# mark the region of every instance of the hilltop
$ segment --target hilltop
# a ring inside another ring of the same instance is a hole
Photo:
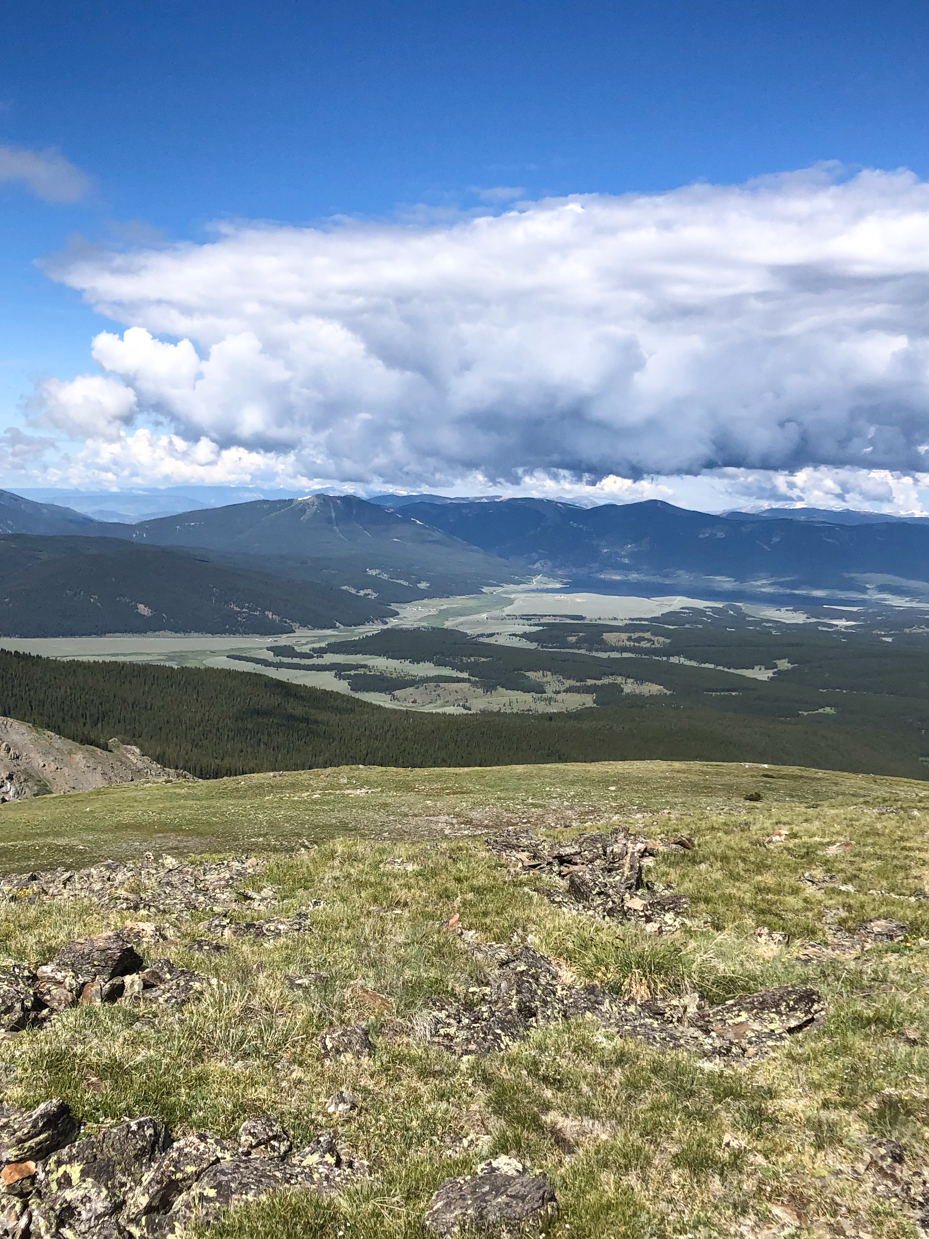
[[[67,1218],[80,1208],[86,1237],[208,1235],[213,1239],[408,1238],[462,1233],[458,1224],[508,1213],[551,1239],[660,1239],[823,1235],[910,1239],[926,1233],[929,925],[929,794],[923,783],[786,768],[648,762],[417,771],[353,767],[147,787],[127,786],[2,806],[0,911],[8,1033],[0,1042],[6,1109],[0,1117],[0,1149],[18,1155],[0,1216],[40,1218],[50,1236],[71,1235]]]

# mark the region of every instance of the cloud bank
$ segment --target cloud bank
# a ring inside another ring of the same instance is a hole
[[[38,151],[0,144],[0,182],[18,183],[40,198],[53,203],[77,202],[91,188],[90,178],[54,148]]]
[[[77,255],[52,273],[124,329],[97,335],[91,348],[98,372],[43,384],[44,421],[73,436],[125,451],[134,424],[164,429],[162,441],[284,462],[289,473],[365,486],[450,487],[470,477],[509,487],[529,477],[596,482],[717,471],[865,470],[868,476],[929,470],[929,186],[907,172],[865,172],[841,182],[819,168],[733,187],[699,185],[657,195],[593,196],[525,203],[497,214],[441,222],[331,223],[321,227],[230,225],[208,243]]]

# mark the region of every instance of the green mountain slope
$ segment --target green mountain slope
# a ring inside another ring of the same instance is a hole
[[[264,573],[207,562],[191,554],[167,548],[138,546],[108,538],[23,536],[0,537],[0,635],[28,637],[81,636],[111,633],[177,632],[281,634],[296,627],[328,627],[361,623],[388,615],[387,609],[375,601],[315,583],[280,580]]]
[[[36,502],[7,491],[0,491],[0,534],[38,534],[51,535],[95,532],[99,524],[93,518],[63,506]]]
[[[126,527],[126,536],[143,543],[208,549],[230,564],[263,565],[264,570],[286,577],[346,585],[387,602],[474,592],[485,586],[514,580],[514,568],[496,557],[407,516],[351,496],[339,497],[317,495],[297,500],[259,501],[162,518]]]
[[[747,717],[671,698],[641,698],[567,715],[430,714],[390,709],[338,693],[299,686],[259,674],[117,663],[55,660],[0,652],[0,712],[84,743],[104,745],[114,736],[137,745],[160,764],[207,777],[271,770],[296,769],[352,763],[405,767],[460,766],[651,759],[746,761],[923,777],[921,734],[891,718],[845,725],[828,718]]]
[[[605,591],[651,593],[698,590],[703,597],[800,595],[865,596],[870,588],[907,597],[929,594],[929,523],[885,522],[859,524],[830,524],[789,519],[760,520],[753,517],[713,516],[653,500],[623,505],[608,504],[586,509],[541,499],[514,499],[495,502],[441,504],[413,503],[402,511],[496,555],[512,559],[536,569],[571,578],[574,587]]]

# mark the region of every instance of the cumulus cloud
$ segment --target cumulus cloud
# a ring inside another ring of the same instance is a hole
[[[929,514],[929,473],[861,469],[846,467],[811,466],[794,472],[735,469],[711,470],[695,477],[664,477],[660,482],[674,495],[670,502],[703,511],[756,510],[774,507],[810,507],[835,510],[848,509],[923,516]],[[601,493],[604,483],[593,490]]]
[[[794,476],[809,468],[919,472],[929,465],[929,185],[907,172],[865,172],[843,181],[817,169],[734,186],[695,186],[656,195],[590,196],[522,204],[501,213],[442,222],[334,223],[324,227],[228,225],[210,243],[74,255],[54,273],[126,330],[99,334],[91,352],[104,374],[44,385],[50,421],[110,440],[139,411],[184,441],[287,458],[302,475],[376,486],[447,487],[479,475],[490,485],[516,486],[522,478],[628,479],[716,470],[767,470]]]
[[[40,383],[36,398],[29,403],[32,414],[37,423],[61,430],[69,437],[108,440],[118,439],[123,428],[132,422],[137,412],[137,398],[134,390],[119,380],[95,374],[84,374],[69,382],[51,378]]]
[[[25,433],[17,427],[9,427],[0,432],[0,470],[19,471],[33,467],[48,453],[54,450],[55,445],[53,440],[32,435]]]
[[[176,435],[158,433],[145,426],[106,441],[92,441],[73,451],[62,452],[40,472],[33,471],[33,480],[46,486],[85,489],[111,489],[184,485],[261,486],[304,493],[327,487],[327,479],[308,477],[301,473],[293,457],[250,451],[241,447],[220,448],[206,437],[192,443]]]
[[[18,183],[37,196],[49,202],[62,203],[77,201],[87,193],[91,185],[90,178],[54,148],[38,151],[6,145],[0,145],[0,182]]]

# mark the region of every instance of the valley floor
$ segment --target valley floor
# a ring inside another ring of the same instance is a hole
[[[252,663],[247,658],[267,658],[275,645],[293,645],[303,653],[323,649],[328,643],[357,639],[387,629],[418,627],[449,628],[478,638],[489,637],[505,643],[533,630],[539,615],[575,614],[609,623],[655,618],[685,606],[702,608],[716,605],[682,597],[650,598],[551,592],[543,577],[535,590],[520,586],[489,589],[482,594],[424,600],[394,605],[398,616],[384,623],[345,628],[298,630],[292,638],[236,637],[195,634],[112,635],[99,637],[0,638],[0,649],[17,650],[52,658],[121,661],[256,672],[299,685],[344,693],[376,704],[427,712],[456,713],[477,711],[534,713],[583,709],[593,704],[593,695],[563,692],[558,684],[541,684],[539,693],[512,691],[499,687],[480,689],[468,684],[464,676],[462,685],[430,684],[430,691],[402,690],[358,691],[347,678],[325,669]],[[359,653],[342,655],[341,662],[359,670],[399,677],[412,672],[419,678],[449,674],[445,668]]]

